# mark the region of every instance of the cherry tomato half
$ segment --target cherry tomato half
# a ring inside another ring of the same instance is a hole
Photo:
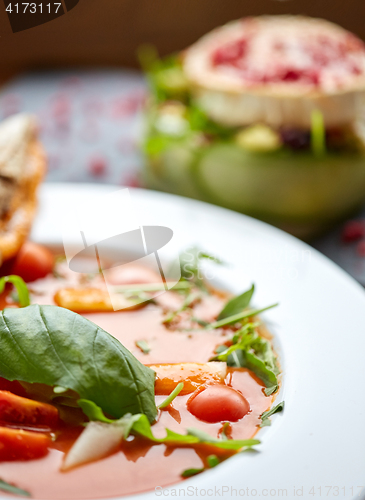
[[[16,258],[11,271],[12,273],[20,276],[25,282],[31,282],[44,277],[51,272],[52,272],[54,264],[54,256],[47,248],[38,244],[28,241],[23,245]]]
[[[230,387],[220,384],[214,384],[197,390],[188,400],[187,405],[189,412],[201,420],[209,423],[213,423],[225,421],[236,422],[245,416],[250,410],[249,404],[242,394]]]

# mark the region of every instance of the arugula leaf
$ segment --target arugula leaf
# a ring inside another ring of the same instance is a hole
[[[238,314],[249,306],[250,302],[254,292],[254,284],[248,291],[247,291],[238,296],[235,297],[229,300],[220,313],[217,318],[218,321],[229,317]]]
[[[163,409],[170,405],[173,400],[178,396],[184,387],[184,383],[182,382],[180,382],[171,393],[158,407],[159,409]]]
[[[272,394],[277,391],[278,387],[278,383],[277,374],[270,368],[265,364],[265,362],[256,355],[250,352],[243,350],[236,350],[234,359],[229,358],[227,362],[229,366],[245,367],[253,372],[262,380],[266,387],[265,392],[267,396]]]
[[[213,437],[201,430],[193,428],[189,428],[187,431],[188,435],[198,438],[201,443],[211,444],[221,449],[232,450],[239,450],[243,448],[249,448],[255,445],[260,444],[260,441],[256,439],[236,440],[223,440]]]
[[[276,413],[281,412],[284,410],[285,402],[283,401],[279,403],[276,406],[265,412],[261,414],[262,423],[261,421],[260,427],[269,426],[271,426],[271,421],[269,417]]]
[[[90,420],[91,421],[99,421],[105,423],[112,423],[117,421],[110,419],[105,416],[101,408],[97,406],[94,402],[84,399],[79,399],[77,402],[78,406],[82,409],[84,413]]]
[[[192,428],[187,430],[187,434],[183,435],[167,429],[165,438],[156,438],[153,434],[150,424],[145,414],[127,415],[118,420],[111,420],[106,418],[101,409],[91,401],[78,401],[81,407],[90,420],[122,425],[125,430],[124,437],[126,438],[131,434],[135,434],[143,437],[157,444],[163,444],[181,446],[195,445],[201,443],[216,446],[217,448],[231,450],[239,450],[243,448],[249,448],[260,443],[258,439],[238,440],[224,440],[215,438],[200,430]]]
[[[276,362],[276,358],[269,341],[259,336],[255,330],[257,324],[253,323],[249,323],[236,333],[232,340],[234,344],[223,351],[219,349],[217,355],[210,359],[210,361],[226,361],[228,366],[239,367],[246,367],[252,371],[263,381],[266,386],[265,393],[268,397],[278,389],[278,381],[277,377],[280,372]]]
[[[6,283],[10,283],[13,284],[17,291],[17,300],[19,303],[20,307],[25,307],[30,305],[30,301],[29,292],[27,286],[24,281],[20,276],[14,275],[8,275],[10,276],[5,276],[0,279],[0,295],[4,290]]]
[[[252,317],[270,309],[278,306],[278,303],[259,309],[253,309],[246,311],[241,312],[237,314],[230,316],[215,322],[211,323],[207,328],[214,328],[214,329],[241,321],[244,319]]]
[[[9,493],[20,496],[29,497],[32,495],[27,491],[14,486],[10,484],[5,481],[0,479],[0,490]]]
[[[77,393],[81,399],[87,399],[94,402],[108,414],[117,418],[129,413],[144,413],[152,422],[157,414],[154,396],[155,373],[141,363],[115,338],[87,319],[69,310],[55,306],[33,305],[22,309],[6,309],[0,312],[0,375],[10,381],[17,380],[30,383],[39,383],[71,389]]]

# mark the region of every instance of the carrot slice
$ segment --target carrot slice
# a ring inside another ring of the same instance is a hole
[[[0,391],[0,421],[28,425],[45,425],[51,427],[51,428],[56,426],[58,422],[58,410],[52,405],[36,401],[13,394],[7,391]]]
[[[0,461],[23,461],[35,459],[43,457],[47,455],[49,447],[51,443],[51,439],[47,434],[3,427],[0,427]]]
[[[212,383],[223,383],[226,375],[227,369],[226,363],[220,362],[210,362],[206,363],[192,363],[170,364],[151,365],[150,368],[156,372],[155,395],[167,395],[171,393],[178,383],[183,382],[185,386],[179,395],[184,395],[192,393],[199,387],[205,384]]]

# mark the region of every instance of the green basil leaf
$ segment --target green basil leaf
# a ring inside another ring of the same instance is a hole
[[[229,300],[220,313],[217,318],[218,321],[237,314],[246,309],[249,305],[254,292],[254,284],[248,291],[247,291],[238,296],[235,297]]]
[[[40,383],[52,386],[59,386],[75,391],[81,399],[87,399],[94,402],[108,414],[118,418],[128,413],[144,413],[150,421],[154,420],[157,414],[154,396],[155,373],[149,368],[140,363],[118,340],[87,319],[69,310],[55,306],[33,305],[22,309],[5,309],[0,314],[0,376],[12,381],[17,380],[30,383]]]
[[[283,401],[279,403],[276,406],[265,412],[261,414],[262,423],[261,421],[260,427],[269,426],[271,425],[271,421],[269,417],[276,413],[281,412],[284,410],[285,402]]]
[[[25,307],[30,305],[30,301],[29,292],[26,284],[23,279],[19,276],[15,275],[3,276],[5,277],[0,278],[0,292],[1,294],[4,290],[6,283],[12,283],[16,289],[17,293],[17,299],[19,303],[20,307]]]
[[[0,479],[0,490],[9,493],[20,496],[26,497],[30,497],[31,495],[28,491],[21,489],[10,484],[5,481]]]

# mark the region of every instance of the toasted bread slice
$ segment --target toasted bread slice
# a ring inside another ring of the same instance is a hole
[[[37,205],[37,189],[44,176],[46,169],[46,157],[42,146],[38,140],[36,123],[33,116],[22,114],[8,118],[0,124],[0,264],[10,259],[16,255],[30,232]]]

